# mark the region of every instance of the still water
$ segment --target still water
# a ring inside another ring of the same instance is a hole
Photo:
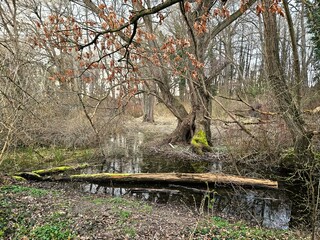
[[[125,185],[116,185],[81,184],[81,189],[85,192],[107,194],[114,196],[130,195],[143,200],[161,203],[171,203],[187,205],[199,212],[209,212],[213,214],[222,214],[252,221],[266,227],[282,229],[288,229],[291,215],[291,202],[283,192],[279,190],[249,190],[234,186],[232,189],[219,188],[219,186],[198,188],[188,187],[176,185],[171,185],[164,187],[159,186],[155,187],[137,185],[133,186]],[[156,155],[144,155],[141,149],[144,139],[143,133],[138,133],[134,135],[128,136],[121,134],[115,134],[106,141],[104,148],[108,159],[105,159],[102,165],[98,167],[91,167],[82,170],[82,174],[91,174],[104,172],[111,173],[148,173],[175,172],[188,173],[223,172],[223,162],[215,160],[211,161],[192,161],[180,159],[174,159],[162,158]]]

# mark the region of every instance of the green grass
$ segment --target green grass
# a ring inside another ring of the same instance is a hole
[[[123,232],[124,230],[125,235],[126,235],[131,239],[135,237],[136,236],[136,232],[135,228],[131,227],[124,227]]]
[[[73,239],[75,236],[69,228],[68,230],[69,223],[65,221],[61,221],[63,222],[55,223],[50,223],[39,226],[32,230],[30,234],[31,239],[38,240],[62,240]]]
[[[45,211],[40,214],[42,215],[33,215],[40,209],[32,203],[27,205],[21,200],[21,196],[30,196],[32,201],[38,201],[37,198],[43,197],[48,195],[48,194],[58,196],[56,191],[47,190],[35,188],[15,185],[7,185],[0,188],[0,239],[9,239],[18,240],[23,239],[46,240],[55,240],[74,239],[75,236],[72,230],[68,226],[72,226],[71,222],[64,211],[60,210],[53,213],[49,213]]]
[[[31,187],[27,187],[15,185],[8,185],[0,188],[0,193],[5,193],[3,194],[11,193],[15,194],[24,193],[29,195],[33,197],[41,197],[46,195],[50,193],[50,191],[42,189],[35,188]]]
[[[41,168],[47,168],[64,165],[72,164],[76,164],[86,162],[94,156],[94,149],[81,149],[73,150],[61,148],[35,148],[29,147],[27,148],[21,148],[8,152],[4,155],[4,159],[0,167],[1,171],[11,174],[16,172],[37,170],[41,165]]]
[[[231,223],[227,220],[219,217],[213,217],[208,221],[204,221],[199,223],[195,229],[189,229],[192,233],[193,237],[192,239],[206,239],[217,240],[221,239],[232,240],[264,240],[268,239],[277,240],[277,239],[281,240],[292,239],[292,240],[299,239],[305,239],[297,237],[293,232],[284,230],[280,230],[268,229],[257,227],[248,227],[244,222]]]
[[[120,218],[123,220],[130,218],[132,216],[132,212],[128,210],[123,210],[121,209],[117,211]]]
[[[7,236],[10,236],[10,239],[20,240],[24,236],[28,234],[34,225],[34,221],[31,217],[30,209],[26,211],[25,207],[11,199],[0,195],[0,239],[8,239]]]
[[[106,198],[97,198],[91,199],[90,200],[91,196],[88,200],[98,205],[103,204],[112,204],[113,208],[117,208],[124,207],[135,209],[135,211],[151,212],[152,210],[152,206],[148,205],[147,203],[136,200],[118,197]]]

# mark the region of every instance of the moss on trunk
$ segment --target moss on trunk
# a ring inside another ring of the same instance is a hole
[[[200,131],[196,132],[194,136],[192,137],[191,144],[193,146],[193,150],[198,154],[202,155],[204,151],[211,152],[212,150],[208,143],[207,137],[205,132],[202,130],[198,130]]]

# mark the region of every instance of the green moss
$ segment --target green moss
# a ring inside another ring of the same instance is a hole
[[[133,175],[130,173],[98,173],[96,174],[85,174],[71,175],[70,178],[73,179],[81,178],[84,179],[88,178],[92,179],[97,178],[108,176],[109,177],[123,177]]]
[[[26,179],[20,176],[12,176],[12,178],[18,181],[26,181]]]
[[[191,145],[193,146],[195,152],[202,155],[203,153],[203,151],[212,151],[212,150],[209,145],[207,139],[206,134],[203,130],[199,130],[193,137],[191,141]]]
[[[204,162],[194,161],[196,162],[192,162],[191,165],[193,169],[193,172],[196,173],[204,173],[208,171],[209,167],[209,162]]]
[[[78,150],[59,148],[35,148],[29,147],[27,148],[20,148],[9,152],[4,155],[4,159],[0,167],[1,171],[12,174],[16,172],[29,171],[36,169],[38,166],[42,166],[44,168],[55,166],[68,165],[75,165],[81,163],[87,162],[94,155],[95,149],[76,149]]]
[[[47,175],[62,172],[73,170],[85,168],[89,166],[89,164],[81,164],[83,165],[73,166],[63,166],[46,169],[42,169],[33,171],[31,172],[41,175]]]
[[[66,171],[72,169],[72,167],[68,166],[60,166],[62,167],[58,167],[47,169],[43,169],[32,171],[32,172],[40,175],[52,173],[61,172]]]
[[[32,172],[19,172],[21,173],[16,173],[15,176],[23,177],[24,178],[28,180],[42,180],[42,178],[39,174]]]

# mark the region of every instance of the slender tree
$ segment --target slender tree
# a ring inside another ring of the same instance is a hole
[[[320,5],[319,1],[314,0],[316,1],[303,1],[304,4],[306,4],[307,10],[308,25],[312,36],[311,40],[312,40],[314,47],[314,57],[313,59],[317,74],[316,73],[315,79],[318,84],[319,84],[320,78]]]
[[[270,9],[273,11],[264,11],[263,15],[264,21],[264,27],[266,58],[266,65],[268,79],[272,87],[278,103],[279,108],[291,134],[294,144],[295,151],[298,156],[302,157],[307,161],[311,155],[310,149],[311,139],[313,136],[313,132],[307,131],[306,126],[299,109],[291,94],[288,86],[286,82],[286,78],[280,63],[279,50],[279,38],[277,29],[276,12],[280,12],[282,16],[284,14],[275,1],[268,0],[264,0],[263,5],[266,9]]]

